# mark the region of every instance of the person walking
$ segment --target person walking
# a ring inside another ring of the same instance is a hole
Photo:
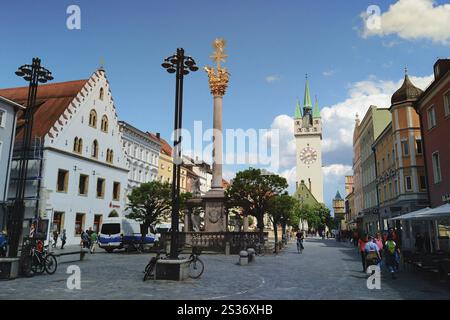
[[[63,230],[60,236],[61,242],[62,242],[61,249],[64,249],[64,247],[66,243],[67,236],[66,235],[66,229],[63,229]]]
[[[85,231],[83,231],[81,235],[81,244],[83,248],[87,248],[88,249],[90,248],[89,243],[90,241],[89,236],[87,232],[87,230]]]
[[[59,235],[57,230],[55,229],[53,232],[53,243],[52,247],[55,248],[57,247],[57,244]]]
[[[304,232],[299,230],[298,231],[296,235],[297,241],[297,247],[298,253],[302,253],[302,252],[304,248],[303,244],[304,238]]]
[[[399,249],[397,244],[394,240],[394,237],[391,235],[389,235],[387,240],[385,244],[385,249],[386,253],[385,257],[386,265],[393,279],[396,279],[396,273],[398,272],[399,262],[399,253],[400,255]]]
[[[380,251],[378,245],[377,245],[375,237],[371,236],[369,236],[368,241],[365,246],[364,249],[365,256],[366,268],[370,265],[379,265],[381,258]]]
[[[362,265],[363,267],[363,271],[365,274],[366,270],[366,262],[365,247],[368,241],[367,235],[363,235],[358,241],[358,251],[360,252]]]
[[[95,248],[97,244],[98,238],[97,232],[93,231],[90,236],[90,252],[92,255],[95,251]]]

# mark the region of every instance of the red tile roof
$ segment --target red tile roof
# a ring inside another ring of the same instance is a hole
[[[76,80],[78,81],[73,81],[41,85],[38,87],[37,100],[37,108],[34,115],[33,136],[44,137],[50,130],[66,109],[81,90],[88,80]],[[28,86],[26,87],[11,88],[5,89],[0,89],[0,95],[19,104],[26,105],[28,93]],[[21,132],[21,127],[23,124],[23,120],[20,120],[21,114],[19,114],[19,118],[17,130],[19,136]]]
[[[161,143],[161,148],[160,152],[166,155],[171,156],[172,156],[172,148],[165,139],[164,139],[153,134],[149,132],[147,132],[148,135],[155,139],[160,141]]]

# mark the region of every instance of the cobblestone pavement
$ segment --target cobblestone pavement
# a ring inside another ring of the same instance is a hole
[[[450,299],[450,289],[415,274],[402,272],[397,280],[382,276],[382,290],[368,290],[366,284],[367,276],[362,272],[359,258],[354,249],[331,240],[307,239],[304,253],[300,255],[296,251],[295,243],[291,243],[285,251],[278,255],[267,255],[263,257],[257,257],[256,262],[246,266],[237,266],[238,256],[210,255],[201,255],[206,267],[205,272],[201,279],[182,282],[160,281],[142,281],[143,270],[151,254],[136,255],[120,253],[108,254],[101,252],[89,256],[88,260],[76,263],[81,269],[81,290],[69,290],[66,286],[67,276],[66,271],[69,264],[61,264],[56,274],[52,276],[46,275],[0,282],[0,299],[174,299],[191,300],[214,299],[266,299],[270,300],[283,299]]]

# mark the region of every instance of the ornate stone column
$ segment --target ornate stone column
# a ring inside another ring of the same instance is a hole
[[[213,67],[205,67],[209,80],[209,86],[214,99],[213,124],[213,168],[212,189],[204,196],[205,208],[205,226],[206,232],[226,232],[226,223],[224,201],[224,191],[222,185],[223,144],[222,123],[222,103],[229,80],[229,75],[228,71],[220,66],[220,62],[225,62],[226,55],[224,51],[225,43],[224,39],[216,39],[213,44],[215,51],[211,57],[213,61],[217,63],[217,68]]]

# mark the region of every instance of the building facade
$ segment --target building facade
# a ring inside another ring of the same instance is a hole
[[[425,160],[427,170],[426,174],[429,188],[430,204],[433,208],[449,203],[450,199],[450,59],[439,59],[434,66],[434,80],[416,102],[415,107],[419,115],[423,133]]]
[[[127,166],[129,171],[128,176],[128,184],[127,188],[129,193],[134,188],[140,186],[141,183],[145,183],[158,180],[159,158],[162,143],[153,136],[134,127],[130,124],[121,120],[119,123],[122,139],[122,144],[127,160]]]
[[[377,198],[376,175],[375,164],[375,156],[371,146],[380,134],[391,120],[391,116],[389,109],[379,108],[371,105],[358,127],[358,136],[357,141],[360,151],[360,165],[361,189],[357,189],[355,184],[355,199],[357,196],[357,192],[363,194],[362,212],[363,218],[363,227],[365,231],[373,233],[377,228],[378,221],[377,207],[378,203]],[[357,215],[361,215],[360,211]]]
[[[304,102],[303,112],[298,101],[296,108],[294,120],[294,132],[296,140],[296,159],[297,187],[303,182],[311,188],[311,191],[317,201],[323,204],[323,183],[322,160],[322,128],[321,117],[317,99],[313,109],[310,96],[308,79],[306,79]]]
[[[394,183],[393,191],[395,199],[395,204],[389,208],[384,208],[382,212],[387,218],[418,210],[428,206],[428,201],[426,177],[423,155],[423,145],[422,141],[420,119],[414,108],[414,104],[422,93],[422,90],[414,86],[406,73],[402,86],[392,96],[390,109],[392,116],[392,138],[393,148],[385,151],[385,155],[380,161],[384,159],[388,160],[389,153],[393,153],[396,173],[394,177],[393,185]],[[384,187],[380,191],[385,195]]]
[[[159,140],[161,144],[161,148],[159,152],[159,159],[158,178],[159,182],[172,183],[173,175],[173,165],[172,148],[167,142],[167,141],[162,138],[158,132],[156,135],[157,140]]]
[[[8,206],[8,194],[11,162],[13,154],[17,116],[19,110],[25,110],[23,106],[3,97],[0,96],[0,232],[6,229]]]
[[[30,223],[37,218],[42,221],[49,221],[46,232],[66,230],[68,244],[79,244],[81,231],[90,228],[98,231],[104,219],[110,216],[120,216],[125,208],[126,191],[128,180],[127,160],[122,148],[122,139],[114,104],[105,71],[100,68],[89,79],[43,85],[39,87],[37,98],[38,107],[35,113],[34,125],[32,134],[39,147],[37,154],[41,154],[39,175],[33,178],[37,187],[36,198],[37,204],[32,204],[36,209],[27,210],[25,218]],[[20,104],[27,99],[28,87],[17,88],[0,90],[0,94]],[[23,127],[17,126],[17,140],[22,135]],[[10,194],[13,199],[15,185],[11,183]],[[18,168],[13,166],[11,175]],[[30,170],[34,169],[32,164]]]

